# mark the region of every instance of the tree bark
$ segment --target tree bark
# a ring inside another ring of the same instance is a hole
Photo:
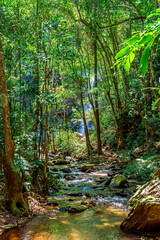
[[[83,101],[82,91],[81,93],[80,91],[80,98],[82,110],[82,115],[84,126],[86,140],[86,144],[88,152],[88,155],[91,155],[92,153],[92,149],[93,149],[90,142],[89,134],[86,121],[85,112]]]
[[[96,122],[96,126],[97,142],[97,151],[98,155],[102,154],[101,144],[100,129],[99,113],[98,102],[98,94],[97,87],[98,83],[97,74],[97,61],[98,63],[97,56],[97,40],[95,36],[94,47],[94,67],[95,83],[95,89],[96,87],[95,96],[95,112]]]
[[[4,174],[5,178],[5,194],[2,200],[1,201],[1,206],[9,208],[12,212],[14,214],[18,216],[22,215],[21,214],[20,210],[18,209],[17,204],[18,204],[23,207],[24,211],[24,215],[26,215],[27,216],[29,212],[28,195],[25,188],[24,184],[25,176],[24,172],[21,168],[22,173],[22,177],[20,179],[20,175],[14,163],[14,159],[15,145],[12,139],[10,122],[9,107],[8,96],[5,78],[4,64],[2,47],[1,40],[1,36],[0,38],[0,89],[2,108],[3,123],[4,139],[4,153],[2,157],[3,169]]]

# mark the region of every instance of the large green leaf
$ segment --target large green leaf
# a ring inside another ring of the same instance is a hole
[[[148,61],[150,52],[150,48],[148,47],[146,47],[143,54],[141,60],[142,72],[145,76],[147,69],[148,65]]]
[[[125,55],[128,51],[130,47],[131,46],[128,46],[120,50],[117,54],[115,58],[116,58],[116,59],[121,57]]]
[[[132,63],[135,57],[135,53],[134,52],[130,52],[129,54],[129,58],[130,64]]]
[[[126,71],[129,72],[130,68],[130,57],[128,56],[125,66]]]

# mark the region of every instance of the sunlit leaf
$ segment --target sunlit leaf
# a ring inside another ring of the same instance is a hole
[[[120,50],[117,54],[115,58],[116,58],[116,59],[121,57],[125,55],[128,51],[130,47],[131,46],[128,46]]]
[[[129,57],[130,65],[132,63],[135,57],[135,53],[133,52],[132,51],[129,55]]]
[[[130,61],[129,56],[126,62],[125,67],[125,68],[128,73],[130,69]]]
[[[142,56],[141,61],[142,68],[142,72],[145,76],[147,70],[148,64],[148,62],[150,51],[151,50],[147,47],[146,47]]]

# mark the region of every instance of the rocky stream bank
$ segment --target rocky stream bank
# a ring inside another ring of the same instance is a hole
[[[21,228],[21,225],[28,220],[23,218],[20,220],[13,218],[8,225],[9,214],[5,221],[2,212],[0,216],[0,227],[2,233],[2,229],[18,226],[16,229],[4,232],[1,236],[1,240],[14,240],[10,235],[19,236],[18,240],[27,239],[39,239],[32,237],[41,233],[35,230],[39,224],[44,226],[43,221],[48,224],[52,225],[52,228],[48,230],[42,228],[42,232],[51,235],[42,236],[42,239],[78,239],[94,240],[113,239],[149,239],[144,236],[144,231],[151,231],[156,225],[156,230],[159,226],[159,212],[158,187],[160,183],[158,177],[140,188],[133,197],[136,190],[143,183],[136,179],[125,175],[123,170],[126,164],[121,162],[116,154],[112,158],[111,162],[108,157],[92,157],[92,159],[76,159],[69,157],[64,158],[50,153],[49,158],[49,171],[58,182],[57,189],[51,187],[49,190],[49,196],[45,198],[40,198],[36,200],[36,196],[30,195],[30,200],[32,211],[36,217],[31,220],[32,224],[27,227]],[[140,236],[119,231],[120,224],[123,230],[130,230],[136,232],[141,232]],[[84,237],[82,233],[83,229],[82,222],[87,224],[87,220],[89,225],[85,230],[89,237]],[[59,230],[65,226],[62,236],[59,232],[55,237],[56,231],[55,225]],[[105,235],[107,233],[107,227],[110,234],[105,237],[96,231],[103,230]],[[70,227],[73,226],[78,229],[77,232],[71,231]],[[128,214],[130,202],[133,206],[132,211]],[[32,225],[35,227],[31,234],[28,233]],[[157,234],[153,234],[155,239],[160,239]],[[94,238],[88,231],[95,232]],[[152,209],[151,202],[154,206],[154,212]],[[72,223],[78,222],[76,226]],[[146,203],[147,208],[143,208]],[[129,204],[129,198],[132,197]],[[156,219],[153,221],[154,215]],[[40,222],[36,219],[41,219]],[[125,217],[125,220],[121,223]]]

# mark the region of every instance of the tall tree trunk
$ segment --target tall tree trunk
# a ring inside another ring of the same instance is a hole
[[[95,89],[96,87],[95,96],[95,111],[96,115],[95,113],[96,121],[96,126],[97,142],[97,151],[98,155],[102,154],[101,144],[100,129],[99,113],[98,102],[98,94],[97,87],[98,83],[97,74],[97,66],[98,68],[97,63],[98,63],[97,56],[97,40],[95,36],[94,47],[94,67],[95,83]]]
[[[48,67],[47,52],[46,52],[44,40],[43,41],[43,48],[45,56],[45,91],[46,101],[45,118],[45,158],[44,173],[44,177],[45,191],[49,190],[48,189],[48,160],[49,144],[49,132],[48,115],[48,102],[47,97],[49,89],[48,71],[47,70]]]
[[[20,179],[20,175],[14,163],[14,157],[15,145],[12,140],[9,111],[8,95],[7,90],[5,78],[4,64],[2,47],[1,40],[1,36],[0,38],[0,92],[1,96],[2,112],[3,119],[4,141],[4,153],[2,157],[4,175],[5,177],[5,193],[4,197],[1,202],[1,205],[10,209],[15,215],[20,216],[21,214],[20,210],[18,209],[17,204],[19,204],[23,207],[25,216],[26,215],[28,215],[29,210],[28,199],[28,195],[25,190],[24,184],[25,176],[23,169],[22,171],[22,176]]]
[[[38,18],[39,12],[39,0],[37,0],[37,4],[36,17],[37,26],[35,27],[37,27],[36,32],[37,30],[36,43],[37,50],[36,59],[36,119],[34,127],[35,136],[36,136],[34,144],[34,161],[36,162],[38,159],[37,142],[38,140],[37,135],[39,120],[39,105],[40,107],[39,100],[39,35],[38,26],[39,28],[38,24],[39,20]],[[34,170],[33,173],[34,175]]]

